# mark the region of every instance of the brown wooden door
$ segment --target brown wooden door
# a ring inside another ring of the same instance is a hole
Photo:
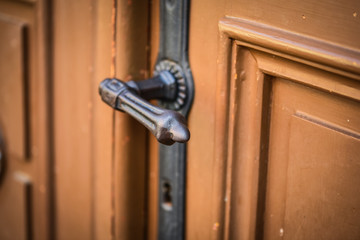
[[[49,157],[50,147],[49,143],[48,94],[48,84],[47,77],[48,71],[47,56],[44,50],[48,47],[45,14],[46,5],[42,2],[29,1],[26,3],[22,1],[0,1],[0,133],[3,144],[1,148],[0,193],[0,239],[9,240],[15,239],[19,240],[32,239],[49,239],[51,226],[49,216],[50,208],[49,193],[53,190],[49,187],[51,183]]]
[[[186,239],[360,239],[360,194],[359,190],[360,180],[360,41],[360,4],[356,1],[308,0],[300,1],[192,0],[190,9],[189,58],[195,84],[195,98],[188,122],[191,133],[187,155]],[[113,111],[98,96],[98,85],[104,77],[116,77],[126,81],[150,77],[156,61],[159,35],[159,0],[146,1],[110,0],[94,1],[84,0],[74,1],[54,0],[49,2],[38,0],[0,1],[0,130],[5,138],[6,168],[0,182],[0,239],[157,239],[158,143],[142,126],[125,114]]]
[[[186,225],[186,239],[358,239],[360,235],[359,215],[360,197],[359,185],[360,141],[360,56],[358,39],[360,35],[359,3],[354,1],[239,1],[191,1],[189,56],[195,83],[195,101],[188,120],[192,138],[188,144],[187,178]],[[156,213],[155,209],[157,199],[156,190],[157,183],[156,142],[150,138],[150,164],[149,233],[150,239],[156,239]],[[151,42],[151,65],[155,65],[158,34],[158,1],[152,3]]]

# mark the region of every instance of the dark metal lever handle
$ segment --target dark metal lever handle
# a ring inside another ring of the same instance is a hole
[[[175,111],[164,109],[154,106],[136,94],[135,91],[124,82],[117,79],[105,79],[100,83],[99,92],[103,101],[113,108],[127,113],[136,119],[152,132],[160,143],[171,145],[175,142],[187,142],[190,137],[190,133],[186,125],[186,120],[182,115]]]

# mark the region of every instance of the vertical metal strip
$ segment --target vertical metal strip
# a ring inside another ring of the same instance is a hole
[[[186,176],[186,144],[176,143],[171,146],[167,146],[160,144],[159,149],[159,199],[158,240],[180,240],[184,239],[185,231],[185,198]],[[185,76],[186,89],[186,97],[184,105],[177,111],[187,117],[192,104],[194,93],[193,79],[188,61],[188,45],[189,13],[189,0],[160,0],[160,44],[157,64],[164,60],[169,60],[174,62],[180,66]]]
[[[185,172],[186,166],[185,162],[186,158],[186,144],[176,143],[171,146],[160,145],[160,156],[159,183],[159,210],[158,233],[158,240],[180,240],[184,239],[185,221]]]

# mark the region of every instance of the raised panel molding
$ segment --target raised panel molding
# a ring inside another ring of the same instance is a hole
[[[0,184],[0,214],[1,218],[0,231],[0,239],[52,239],[53,228],[52,207],[50,201],[53,195],[52,168],[50,115],[51,93],[51,78],[50,74],[51,66],[50,56],[51,52],[48,31],[50,22],[48,18],[49,10],[47,1],[38,0],[34,1],[0,1],[0,49],[1,54],[0,75],[0,123],[4,137],[5,153],[4,161],[5,165]]]
[[[226,17],[222,19],[219,23],[220,32],[227,38],[239,41],[238,45],[244,46],[248,48],[265,52],[276,56],[281,57],[335,73],[354,78],[359,80],[360,68],[360,50],[337,45],[323,40],[317,39],[276,28],[270,26],[249,21],[242,19]]]
[[[20,159],[24,159],[29,158],[30,153],[29,134],[29,113],[28,70],[27,33],[27,23],[5,15],[0,14],[0,27],[2,35],[0,45],[1,58],[0,75],[0,108],[3,114],[0,115],[0,125],[3,129],[8,149],[8,154],[13,154]]]
[[[357,239],[360,235],[360,229],[357,223],[360,219],[358,210],[360,199],[360,194],[356,193],[360,179],[359,173],[360,169],[359,161],[360,149],[360,141],[359,134],[347,129],[341,128],[322,119],[318,119],[302,114],[297,114],[291,117],[290,123],[289,152],[296,152],[300,154],[289,155],[286,176],[285,202],[282,204],[284,213],[282,217],[282,226],[284,237],[290,239]],[[323,231],[330,227],[329,231]]]
[[[219,24],[220,36],[219,41],[217,87],[216,96],[215,157],[214,177],[213,185],[214,191],[212,197],[213,202],[212,219],[214,223],[213,235],[215,239],[261,239],[266,238],[266,210],[269,188],[269,171],[272,177],[269,167],[269,155],[277,145],[271,144],[271,134],[277,132],[273,129],[272,120],[274,97],[279,97],[272,92],[284,82],[291,86],[304,88],[314,99],[314,107],[318,104],[328,107],[321,98],[338,99],[332,102],[334,109],[339,109],[342,103],[346,109],[357,109],[360,101],[360,51],[331,43],[253,22],[241,19],[227,17],[220,20]],[[360,123],[357,119],[358,114],[354,113],[350,118],[341,117],[328,112],[324,119],[330,121],[330,125],[340,126],[336,129],[346,129],[357,136]],[[274,238],[280,238],[284,236],[284,228],[278,228]],[[296,105],[294,110],[289,110],[290,116],[296,115]],[[290,126],[290,120],[286,117],[283,124]],[[280,187],[281,191],[285,193],[284,188]],[[284,148],[288,147],[285,143]]]
[[[1,192],[3,194],[7,194],[6,198],[2,198],[1,202],[4,207],[0,209],[1,216],[6,216],[1,218],[0,219],[1,230],[0,233],[0,239],[11,239],[28,240],[32,239],[32,223],[32,192],[32,184],[31,180],[28,175],[22,172],[18,171],[11,174],[7,180],[9,186],[11,183],[11,188],[8,188]]]

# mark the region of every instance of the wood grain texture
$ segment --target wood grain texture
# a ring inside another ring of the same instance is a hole
[[[225,224],[229,232],[224,239],[254,239],[256,231],[259,171],[260,165],[266,160],[260,158],[262,139],[262,120],[267,117],[262,115],[263,101],[268,104],[268,99],[263,99],[265,78],[263,73],[260,72],[256,65],[256,62],[249,51],[243,50],[235,49],[235,58],[233,62],[234,66],[233,74],[232,78],[235,86],[230,89],[237,89],[238,93],[236,97],[230,99],[230,104],[234,105],[234,110],[229,112],[229,118],[233,118],[235,128],[233,130],[234,139],[228,139],[232,144],[227,151],[233,151],[233,167],[226,171],[229,179],[226,190],[232,192],[228,199],[231,211],[225,213],[229,218],[229,222]]]
[[[284,238],[311,239],[321,238],[332,239],[357,239],[360,235],[360,228],[354,223],[359,221],[360,217],[357,210],[360,202],[360,194],[357,193],[356,188],[360,181],[358,174],[359,168],[359,152],[360,142],[359,133],[351,134],[349,130],[339,128],[331,124],[323,124],[330,119],[317,121],[308,116],[304,119],[303,117],[292,117],[291,122],[289,151],[299,153],[289,158],[289,163],[287,173],[287,178],[288,182],[286,192],[286,197],[287,201],[284,219]],[[322,231],[332,225],[329,231]],[[307,136],[306,140],[302,137]]]
[[[317,1],[307,0],[299,2],[295,1],[278,0],[274,1],[258,0],[253,1],[243,0],[228,0],[226,6],[226,10],[223,16],[230,16],[238,18],[250,20],[258,23],[262,23],[291,32],[295,33],[299,36],[308,36],[356,49],[360,49],[360,44],[358,40],[360,34],[360,30],[359,26],[360,22],[359,14],[360,10],[360,2],[356,0],[345,0],[341,1],[331,0],[323,0]]]
[[[148,136],[149,150],[148,157],[149,161],[148,180],[148,201],[147,205],[148,209],[147,238],[153,240],[157,239],[158,219],[158,186],[159,180],[158,167],[159,161],[158,142],[150,135]],[[150,18],[150,40],[149,44],[150,58],[149,56],[150,63],[150,67],[149,71],[153,70],[156,63],[159,46],[160,17],[159,14],[160,8],[160,4],[159,0],[151,1]]]
[[[249,51],[239,46],[234,42],[231,51],[226,51],[220,54],[232,56],[229,64],[231,67],[231,74],[226,78],[218,78],[225,81],[218,84],[219,90],[217,108],[217,122],[223,122],[225,117],[227,123],[221,128],[217,128],[216,137],[217,141],[222,141],[222,144],[218,144],[216,150],[216,157],[226,165],[226,169],[214,169],[215,174],[221,176],[219,181],[223,181],[214,186],[219,194],[223,194],[224,198],[214,204],[213,209],[216,209],[221,232],[218,236],[219,239],[254,239],[257,233],[256,228],[259,224],[257,218],[259,205],[258,202],[263,200],[259,198],[258,190],[262,180],[259,176],[259,171],[266,167],[266,154],[262,154],[262,149],[266,149],[268,115],[267,110],[269,102],[269,85],[264,81],[268,81],[258,68],[255,60]]]
[[[186,219],[186,239],[261,239],[270,236],[291,238],[298,231],[292,220],[297,218],[296,195],[281,184],[287,165],[276,162],[270,153],[289,150],[274,144],[274,135],[282,133],[282,124],[293,127],[286,129],[295,143],[291,145],[292,159],[298,159],[299,153],[306,150],[306,145],[297,145],[304,138],[300,135],[302,128],[321,136],[343,136],[316,129],[295,120],[288,121],[278,120],[272,111],[273,103],[272,95],[280,82],[299,85],[311,93],[320,92],[334,99],[340,96],[340,105],[347,106],[349,100],[356,103],[347,110],[357,108],[359,98],[360,60],[359,47],[359,6],[357,2],[338,3],[331,0],[297,2],[281,1],[227,1],[192,1],[190,21],[189,54],[196,90],[193,108],[188,119],[192,136],[188,145]],[[101,102],[97,94],[97,85],[104,77],[115,76],[123,80],[140,80],[150,76],[157,57],[159,30],[159,1],[142,2],[119,0],[95,1],[54,1],[54,98],[56,181],[57,235],[58,239],[143,239],[156,239],[157,221],[158,143],[143,127],[123,113],[115,113]],[[319,111],[315,116],[357,133],[357,115],[351,113],[349,117],[338,116],[332,105],[315,98],[312,103],[333,109],[332,113]],[[345,211],[343,220],[353,223],[358,216],[345,207],[346,200],[330,194],[327,199],[340,202],[336,213]],[[285,208],[282,201],[270,200],[279,188],[281,197],[290,199],[292,208]],[[304,186],[299,180],[304,176],[298,171],[289,182],[304,192]],[[280,215],[274,220],[268,212],[271,207],[277,208]],[[300,160],[288,164],[292,172],[299,169]],[[345,224],[352,233],[356,237],[357,231]],[[346,197],[352,186],[341,192]],[[311,236],[303,229],[299,236]],[[321,145],[337,149],[333,143]],[[280,138],[286,148],[287,138]],[[351,207],[356,196],[348,202]],[[281,177],[272,181],[273,175]],[[268,168],[268,160],[273,161]],[[339,141],[346,139],[335,137]]]
[[[112,203],[111,181],[112,163],[114,147],[114,141],[113,136],[114,132],[113,117],[113,110],[101,101],[98,95],[98,86],[104,77],[111,77],[112,57],[112,34],[115,28],[112,22],[113,0],[100,1],[95,4],[94,9],[96,17],[95,31],[94,62],[93,77],[91,80],[92,103],[91,107],[92,111],[91,118],[93,119],[92,124],[93,137],[91,145],[93,161],[94,160],[92,182],[94,190],[93,191],[93,213],[92,226],[95,230],[92,234],[92,239],[110,239],[113,237],[111,227],[113,214]]]
[[[147,3],[132,4],[127,1],[114,2],[109,0],[95,3],[90,1],[64,2],[60,1],[55,2],[54,63],[55,69],[54,74],[55,108],[54,112],[55,126],[56,196],[56,235],[58,239],[138,239],[145,235],[145,199],[146,188],[145,173],[147,164],[146,157],[146,133],[144,128],[129,117],[122,113],[116,113],[100,100],[97,89],[99,82],[106,77],[117,77],[126,81],[131,79],[138,80],[148,77],[148,55],[147,38],[142,35],[148,31]]]
[[[251,45],[251,48],[258,48],[262,51],[275,52],[280,55],[298,62],[304,62],[309,65],[313,65],[332,72],[341,72],[340,74],[356,78],[360,71],[360,52],[357,50],[345,47],[345,46],[327,43],[326,41],[321,41],[315,38],[292,33],[292,32],[282,30],[271,26],[245,20],[232,18],[223,18],[220,23],[220,28],[228,34],[230,38],[234,38],[244,43],[241,45]]]
[[[33,234],[33,224],[32,220],[33,216],[32,203],[33,196],[31,191],[33,186],[31,181],[28,175],[23,172],[17,171],[15,169],[7,179],[6,183],[8,188],[3,190],[2,193],[7,195],[6,197],[2,197],[1,202],[2,204],[1,215],[4,216],[0,221],[1,228],[0,235],[1,239],[8,240],[12,239],[27,240],[32,238]]]
[[[128,115],[117,111],[114,116],[114,161],[113,166],[115,171],[113,176],[114,184],[113,188],[115,222],[114,223],[115,239],[141,239],[145,237],[146,229],[147,205],[146,207],[147,179],[148,164],[147,153],[147,135],[146,128]],[[116,34],[115,77],[125,81],[146,79],[149,75],[148,56],[148,30],[149,10],[148,2],[144,1],[139,2],[117,1],[116,14]]]
[[[359,194],[355,189],[359,179],[352,171],[357,169],[359,139],[348,133],[353,132],[359,133],[359,102],[313,89],[281,79],[274,79],[269,158],[268,187],[265,216],[265,239],[280,239],[285,238],[306,239],[335,239],[339,238],[348,239],[355,239],[359,237],[359,228],[353,224],[359,221],[359,215],[357,211]],[[332,226],[329,230],[328,223]]]
[[[215,146],[214,137],[215,107],[217,56],[218,20],[222,15],[224,8],[224,3],[217,1],[207,1],[206,3],[199,1],[191,1],[189,40],[189,60],[194,80],[196,91],[193,105],[189,117],[188,123],[191,133],[191,139],[188,144],[187,170],[186,225],[186,239],[210,239],[218,233],[217,228],[217,222],[213,220],[212,216],[215,209],[212,208],[212,199],[213,193],[219,198],[223,199],[223,196],[216,194],[213,190],[212,184],[213,180],[213,169],[218,168],[220,165],[213,159]],[[150,181],[149,223],[149,239],[156,239],[157,223],[157,180],[158,176],[157,171],[157,145],[156,140],[151,139],[150,152]],[[153,69],[157,57],[159,20],[159,1],[153,1],[152,5],[151,46],[151,65]]]
[[[1,81],[0,96],[0,108],[3,113],[0,117],[0,124],[2,125],[3,133],[6,137],[7,149],[8,153],[16,156],[21,159],[25,159],[27,157],[28,135],[29,131],[27,131],[29,120],[25,113],[27,112],[29,107],[27,103],[29,102],[26,96],[28,96],[27,77],[24,64],[29,64],[24,58],[28,53],[24,48],[29,42],[23,42],[27,39],[25,35],[26,22],[21,21],[13,18],[10,18],[5,15],[0,15],[0,28],[3,35],[0,42],[2,57],[1,61],[3,62],[0,67],[0,77]]]
[[[316,50],[307,52],[307,49],[316,49],[317,41],[310,45],[303,44],[298,50],[298,55],[290,56],[281,52],[277,45],[281,39],[277,30],[266,26],[264,30],[255,31],[252,24],[248,22],[238,25],[239,21],[226,19],[225,28],[220,21],[220,38],[219,59],[227,65],[219,65],[217,109],[217,125],[216,138],[219,143],[216,156],[228,166],[227,170],[221,169],[216,171],[224,176],[223,184],[217,184],[218,191],[225,193],[226,199],[229,203],[219,201],[217,216],[225,216],[219,220],[225,227],[219,238],[230,239],[279,239],[284,237],[291,239],[295,236],[312,239],[323,236],[320,229],[325,229],[326,219],[319,222],[314,221],[312,226],[304,224],[299,228],[297,222],[292,219],[299,216],[298,199],[302,197],[300,189],[297,196],[292,195],[293,189],[286,188],[286,173],[290,159],[302,159],[300,154],[308,154],[306,158],[317,159],[306,147],[301,150],[288,147],[289,134],[295,134],[298,143],[291,145],[299,147],[306,134],[288,128],[290,122],[288,117],[280,117],[287,113],[308,107],[309,111],[324,120],[319,120],[323,126],[340,126],[330,128],[354,136],[358,136],[357,130],[360,125],[357,115],[360,97],[358,75],[350,75],[344,71],[328,70],[328,59],[332,58],[338,61],[336,68],[346,68],[345,60],[349,53],[344,48],[343,55],[333,58],[339,51],[339,45],[329,49],[321,62],[303,61],[305,51],[308,59],[315,59],[319,54]],[[333,197],[329,196],[330,204],[338,203],[338,210],[329,208],[321,213],[326,215],[336,211],[349,222],[349,226],[334,222],[333,236],[342,236],[348,240],[356,236],[358,230],[351,225],[358,221],[356,211],[350,214],[347,203],[341,203]],[[340,137],[332,136],[338,142],[331,145],[338,150],[317,156],[322,158],[326,155],[330,162],[340,154],[341,150],[335,147],[344,145]],[[312,184],[302,177],[299,167],[295,167],[288,176],[291,181],[305,180],[305,185]],[[356,156],[356,147],[348,147],[345,155],[337,160],[345,163]],[[302,199],[309,205],[321,202],[315,192],[311,192],[313,198]],[[283,46],[289,49],[300,45],[293,41]],[[326,143],[319,140],[317,149],[326,149]],[[332,185],[330,179],[321,182],[330,190]],[[305,216],[313,220],[317,212],[313,210]],[[279,86],[285,86],[285,82],[291,87],[278,93]],[[322,134],[312,129],[313,139]],[[269,42],[262,38],[265,32],[269,38],[275,37]],[[276,80],[275,75],[287,78],[283,81]],[[350,202],[357,200],[357,194],[350,197]],[[345,234],[341,226],[350,231]],[[324,169],[313,170],[320,174]],[[314,234],[313,228],[317,228],[319,233]],[[288,201],[293,201],[292,205],[284,204]],[[301,86],[295,91],[295,85]],[[291,108],[286,104],[295,104]],[[313,181],[319,181],[315,175]],[[356,56],[359,51],[352,51]],[[348,186],[344,181],[343,187]],[[322,96],[328,100],[321,100]],[[255,37],[256,41],[249,40]],[[356,182],[356,177],[351,178]]]
[[[195,1],[191,2],[189,58],[194,77],[196,91],[193,108],[189,117],[189,125],[192,136],[189,144],[187,174],[187,239],[260,239],[264,236],[262,220],[265,206],[267,183],[267,166],[269,138],[269,115],[271,111],[271,98],[273,77],[280,76],[313,88],[354,99],[359,99],[359,45],[357,40],[359,36],[359,4],[355,1],[348,1],[342,4],[330,0],[317,2],[306,1],[301,3],[285,1],[229,1]],[[157,165],[157,142],[151,139],[150,156],[149,239],[156,239]],[[156,63],[158,39],[158,1],[154,1],[152,5],[151,40],[151,65]],[[214,27],[219,23],[219,31]]]
[[[31,3],[25,4],[14,1],[0,1],[0,12],[2,23],[7,22],[13,26],[10,32],[6,29],[2,29],[1,45],[7,49],[1,49],[1,90],[6,92],[1,94],[10,104],[11,108],[1,106],[1,123],[6,118],[5,125],[0,126],[6,129],[5,143],[8,148],[5,154],[6,168],[0,187],[0,201],[2,219],[10,221],[0,224],[8,235],[1,235],[4,239],[16,237],[27,239],[47,239],[51,236],[52,226],[50,207],[51,184],[49,180],[50,170],[50,121],[48,108],[49,104],[49,57],[46,53],[50,44],[47,38],[49,32],[46,24],[48,19],[44,12],[48,5],[43,1],[38,1],[36,5]],[[27,191],[26,185],[31,182],[31,192]],[[19,178],[28,180],[19,183]],[[17,135],[14,139],[11,135]],[[21,178],[15,176],[27,176]],[[11,226],[11,222],[16,222]],[[13,35],[14,31],[18,33]]]
[[[95,229],[92,224],[93,218],[93,188],[94,178],[93,174],[94,166],[92,151],[92,141],[93,137],[92,124],[93,87],[92,88],[94,65],[94,30],[95,23],[94,6],[92,1],[55,1],[53,6],[54,22],[53,36],[54,42],[54,74],[53,78],[54,108],[55,179],[56,199],[55,203],[56,211],[56,239],[90,239]]]

